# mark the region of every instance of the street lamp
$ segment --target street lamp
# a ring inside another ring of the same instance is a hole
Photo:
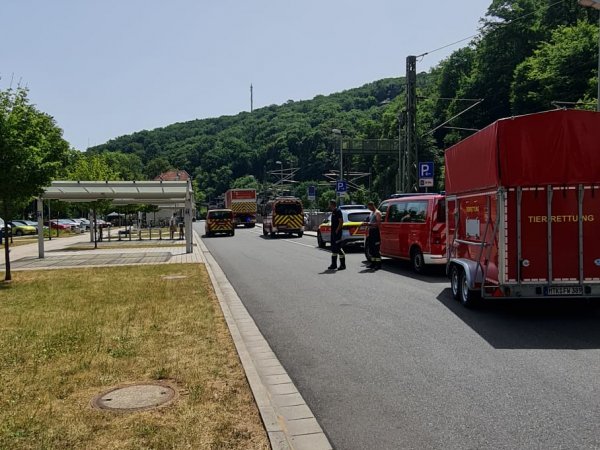
[[[598,53],[599,51],[598,60],[598,81],[597,104],[597,111],[600,112],[600,0],[578,0],[578,4],[585,7],[590,7],[595,9],[599,11],[599,40]]]
[[[342,130],[336,128],[331,130],[333,134],[339,135],[338,136],[339,147],[340,155],[340,181],[343,180],[343,165],[342,144]],[[343,198],[340,194],[339,199],[339,204],[341,205],[343,201]]]

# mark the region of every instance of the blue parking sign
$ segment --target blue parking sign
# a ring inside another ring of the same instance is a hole
[[[345,194],[347,191],[347,182],[344,180],[337,180],[336,183],[336,194]]]
[[[433,178],[434,176],[434,163],[432,162],[419,162],[419,179]]]

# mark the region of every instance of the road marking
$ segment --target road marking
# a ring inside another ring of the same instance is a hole
[[[306,244],[302,243],[287,239],[278,239],[281,241],[287,242],[311,248],[315,248],[315,246],[313,245]],[[260,232],[254,231],[250,231],[255,234],[262,235],[262,233]]]

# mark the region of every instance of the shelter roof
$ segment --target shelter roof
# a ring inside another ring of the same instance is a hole
[[[45,199],[54,199],[69,202],[90,202],[98,200],[113,200],[117,203],[122,204],[146,203],[150,204],[157,203],[163,204],[174,203],[184,203],[191,191],[188,181],[53,181],[50,187],[46,187],[41,197]]]

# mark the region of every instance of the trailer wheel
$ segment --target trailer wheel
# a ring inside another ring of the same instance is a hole
[[[276,233],[274,231],[270,231],[270,238],[273,239],[276,237]]]
[[[454,264],[451,266],[450,277],[452,295],[455,300],[459,300],[461,285],[462,269],[458,265]]]
[[[470,289],[467,280],[464,270],[460,270],[460,280],[459,299],[462,305],[468,308],[472,308],[476,306],[478,299],[477,291]]]
[[[425,268],[424,258],[422,253],[420,249],[416,246],[411,252],[411,262],[413,270],[418,274],[422,274],[424,272]]]
[[[262,228],[263,232],[263,236],[264,236],[266,237],[268,233],[267,232],[266,228],[263,224],[263,230]]]
[[[303,231],[299,231],[301,232],[298,232],[298,237],[301,237],[299,238],[303,237],[303,233],[304,235]]]

